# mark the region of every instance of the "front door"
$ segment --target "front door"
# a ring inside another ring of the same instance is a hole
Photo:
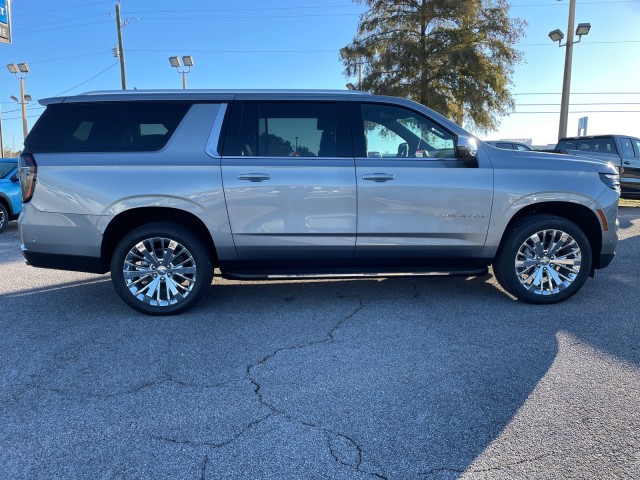
[[[488,161],[470,165],[456,156],[456,136],[423,114],[404,107],[375,103],[363,103],[353,110],[354,130],[363,134],[365,151],[356,152],[356,174],[358,189],[358,215],[356,257],[361,260],[376,258],[402,259],[424,263],[446,262],[450,259],[475,257],[485,244],[493,200],[493,171]]]
[[[356,219],[356,181],[351,138],[348,126],[348,110],[346,105],[339,102],[246,102],[235,102],[231,115],[221,163],[225,197],[234,241],[238,257],[242,261],[273,261],[283,266],[287,263],[316,262],[324,265],[333,261],[350,261],[355,247]]]

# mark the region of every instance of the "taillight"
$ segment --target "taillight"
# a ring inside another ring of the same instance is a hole
[[[19,176],[23,203],[26,203],[30,201],[33,195],[36,183],[37,173],[37,165],[34,156],[29,153],[23,153],[19,158]]]

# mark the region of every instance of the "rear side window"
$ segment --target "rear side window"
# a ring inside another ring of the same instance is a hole
[[[621,156],[624,158],[633,158],[634,156],[634,151],[631,139],[629,138],[620,138],[621,152]]]
[[[563,140],[565,141],[561,141],[557,144],[556,149],[563,150],[575,150],[576,148],[576,143],[575,141]]]
[[[48,107],[37,122],[25,141],[26,151],[48,153],[75,152],[101,152],[156,151],[164,147],[191,105],[182,103],[120,102],[111,103],[63,104],[55,104]]]
[[[496,143],[496,147],[498,148],[505,149],[513,149],[512,144],[508,143]]]
[[[17,165],[16,163],[0,162],[0,179],[2,179],[9,175],[9,173],[15,169]]]
[[[351,138],[349,130],[347,105],[335,102],[236,102],[233,107],[229,128],[223,151],[225,156],[294,157],[352,157]]]

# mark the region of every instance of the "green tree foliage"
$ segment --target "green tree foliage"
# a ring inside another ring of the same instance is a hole
[[[506,0],[353,0],[367,6],[368,10],[361,16],[357,34],[351,43],[339,51],[348,76],[357,76],[360,64],[363,69],[362,90],[408,98],[424,104],[462,124],[483,132],[497,128],[500,117],[513,110],[514,102],[509,90],[514,67],[522,61],[522,54],[512,46],[522,37],[525,22],[519,19],[509,18],[509,6]]]

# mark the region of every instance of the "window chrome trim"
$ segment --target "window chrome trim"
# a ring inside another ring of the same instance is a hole
[[[227,109],[229,104],[227,103],[221,103],[217,112],[215,121],[212,127],[211,132],[208,139],[205,151],[208,155],[214,158],[221,158],[221,154],[217,151],[217,147],[221,133]]]

